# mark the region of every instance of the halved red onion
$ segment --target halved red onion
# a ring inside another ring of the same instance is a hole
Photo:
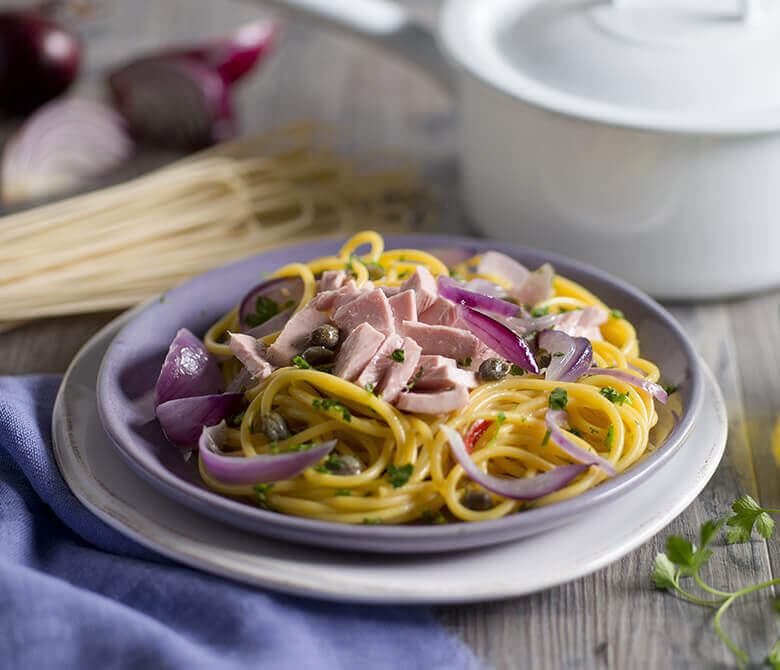
[[[504,300],[468,290],[464,285],[445,275],[439,275],[437,282],[438,290],[440,295],[456,303],[460,303],[479,310],[512,317],[520,313],[520,306]]]
[[[562,427],[568,425],[568,413],[564,410],[558,410],[548,409],[545,419],[547,427],[550,431],[550,439],[553,442],[574,459],[586,465],[595,465],[602,469],[608,476],[614,476],[616,472],[614,467],[609,461],[598,455],[577,445],[574,441],[570,439],[562,429]]]
[[[491,348],[508,360],[525,370],[535,374],[539,374],[539,367],[526,341],[514,331],[504,324],[489,316],[462,304],[457,304],[459,315],[472,333]]]
[[[230,484],[247,484],[266,483],[289,479],[298,475],[307,468],[316,464],[331,452],[337,443],[335,439],[316,445],[307,450],[276,454],[262,454],[249,457],[225,456],[220,450],[220,444],[224,442],[227,429],[224,421],[217,425],[203,428],[198,443],[200,454],[205,466],[214,477],[222,482]]]
[[[181,398],[167,401],[157,406],[156,415],[168,439],[179,447],[190,448],[197,443],[203,427],[216,425],[221,421],[236,414],[239,410],[244,400],[244,395],[240,393],[220,394]]]
[[[580,337],[574,338],[563,332],[555,330],[544,330],[537,334],[538,346],[551,354],[551,359],[545,374],[545,379],[553,381],[573,382],[580,378],[592,366],[593,356],[592,343],[588,339]]]
[[[127,120],[134,134],[139,137],[161,145],[188,150],[195,149],[232,137],[236,131],[229,86],[216,70],[195,59],[183,57],[139,59],[109,74],[109,84],[116,107]]]
[[[12,203],[50,196],[79,186],[116,168],[129,158],[133,151],[133,145],[123,118],[109,107],[97,102],[78,99],[65,99],[52,102],[44,106],[26,121],[9,140],[3,152],[0,180],[3,202]]]
[[[279,325],[280,321],[277,317],[285,310],[294,310],[300,300],[304,290],[303,281],[298,277],[286,277],[270,279],[261,283],[254,287],[242,298],[239,309],[239,322],[243,331],[248,332],[252,329],[260,328],[271,320],[276,319],[273,325],[273,329],[259,336],[254,330],[250,331],[256,338],[281,329],[289,316]],[[249,315],[256,314],[257,302],[260,297],[264,297],[274,301],[277,305],[280,312],[275,315],[265,322],[254,326],[247,322]],[[294,301],[293,305],[285,308],[289,301]]]
[[[158,405],[174,399],[208,395],[219,393],[223,388],[224,381],[216,360],[199,339],[186,328],[182,328],[177,333],[170,345],[155,387],[155,404]]]
[[[507,479],[484,473],[468,454],[463,440],[459,433],[450,426],[442,425],[441,427],[448,439],[454,457],[471,479],[486,489],[506,498],[526,500],[532,500],[549,494],[561,489],[586,469],[587,465],[565,465],[556,467],[551,470],[535,476],[526,478]]]
[[[650,381],[644,378],[625,371],[612,368],[608,368],[590,367],[585,374],[594,375],[605,375],[614,377],[624,382],[643,389],[649,393],[662,403],[666,403],[668,399],[668,395],[661,385]]]

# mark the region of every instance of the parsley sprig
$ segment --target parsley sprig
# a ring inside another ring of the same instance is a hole
[[[733,515],[705,522],[699,530],[699,547],[684,538],[672,534],[667,540],[665,553],[656,554],[652,577],[655,587],[662,590],[674,590],[686,599],[701,605],[717,607],[714,622],[715,631],[736,657],[740,667],[744,668],[750,661],[748,655],[733,642],[723,631],[721,621],[725,613],[738,598],[780,583],[780,578],[743,588],[733,592],[719,590],[706,583],[699,573],[714,553],[709,546],[723,528],[727,528],[726,540],[729,544],[749,542],[754,529],[766,540],[774,534],[775,523],[770,514],[780,514],[780,510],[763,508],[750,495],[744,495],[732,504]],[[698,597],[681,586],[681,579],[691,576],[707,597]],[[777,640],[767,658],[767,662],[776,670],[780,670],[780,640]],[[780,600],[774,605],[780,615]]]
[[[326,411],[333,409],[341,413],[342,417],[345,422],[351,422],[352,416],[350,410],[339,402],[336,398],[316,398],[312,400],[312,407]]]

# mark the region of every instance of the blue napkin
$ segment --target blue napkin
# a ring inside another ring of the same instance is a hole
[[[52,456],[50,426],[52,406],[60,378],[56,376],[0,377],[0,667],[27,669],[143,668],[232,669],[265,668],[319,670],[366,669],[441,670],[474,669],[480,664],[460,641],[445,631],[425,608],[341,605],[280,595],[242,585],[174,564],[134,543],[98,520],[74,498],[61,476]]]

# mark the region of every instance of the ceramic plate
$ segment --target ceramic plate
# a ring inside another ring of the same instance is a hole
[[[338,524],[278,514],[220,496],[201,484],[194,459],[185,464],[179,452],[167,442],[154,416],[153,389],[168,346],[178,329],[185,326],[198,335],[239,301],[246,290],[254,286],[263,274],[286,264],[336,253],[344,240],[321,241],[267,252],[204,274],[168,292],[163,300],[152,301],[134,315],[111,343],[98,374],[98,407],[103,424],[124,459],[142,476],[168,496],[222,522],[277,538],[328,547],[381,552],[424,552],[471,548],[516,539],[551,529],[624,494],[653,475],[687,439],[702,405],[704,384],[696,354],[686,335],[667,312],[641,292],[602,272],[572,260],[505,243],[468,238],[411,235],[387,238],[387,248],[467,248],[477,253],[498,247],[532,269],[550,261],[559,273],[584,285],[611,307],[621,309],[636,327],[643,354],[659,365],[665,380],[678,385],[684,411],[681,420],[662,447],[631,469],[573,499],[492,521],[431,526],[394,525],[376,526]]]
[[[53,415],[54,452],[62,474],[77,498],[110,526],[163,555],[199,569],[277,591],[340,601],[375,603],[452,603],[507,598],[535,592],[578,578],[615,561],[660,531],[688,506],[708,482],[722,456],[726,440],[727,422],[722,396],[707,371],[702,413],[686,445],[658,469],[655,475],[636,485],[624,496],[604,503],[594,513],[583,516],[578,522],[499,546],[443,554],[385,555],[319,549],[265,538],[215,521],[167,497],[125,465],[102,428],[97,410],[95,384],[98,367],[109,343],[128,317],[122,317],[93,338],[74,360],[59,391]]]

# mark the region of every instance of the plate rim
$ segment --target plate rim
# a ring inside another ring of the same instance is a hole
[[[319,579],[275,579],[276,571],[261,575],[246,568],[241,572],[218,560],[219,552],[215,553],[213,545],[197,538],[188,537],[179,531],[142,516],[146,524],[157,525],[164,535],[185,541],[180,543],[156,541],[132,523],[132,513],[141,514],[108,489],[97,479],[85,460],[70,428],[67,395],[71,381],[92,349],[135,312],[136,308],[117,318],[100,330],[79,350],[67,370],[56,396],[52,418],[53,449],[55,460],[66,483],[78,500],[108,525],[147,548],[186,565],[227,578],[289,594],[340,602],[389,605],[408,604],[420,605],[449,604],[504,600],[537,592],[578,579],[594,572],[624,556],[659,532],[688,507],[712,478],[725,452],[728,424],[727,413],[723,396],[711,372],[704,362],[700,361],[717,422],[718,434],[715,443],[711,444],[697,472],[694,485],[675,503],[655,513],[652,519],[641,524],[641,531],[609,552],[604,552],[592,561],[580,563],[562,579],[552,577],[529,588],[510,591],[496,589],[466,594],[451,590],[433,594],[387,592],[378,598],[355,592],[345,593],[343,584],[328,584]],[[92,488],[120,506],[131,507],[125,515],[101,506],[101,501],[93,498]],[[445,555],[435,553],[421,557],[436,562]],[[73,470],[71,463],[80,465],[82,470]],[[485,547],[476,551],[491,551],[493,547]],[[175,501],[165,499],[168,504],[181,505]],[[134,475],[128,466],[128,473]]]
[[[107,410],[109,392],[119,384],[107,371],[120,365],[112,359],[116,351],[115,343],[142,313],[155,307],[157,300],[152,299],[134,309],[132,318],[125,322],[109,345],[100,365],[97,381],[98,410],[103,427],[126,462],[140,475],[164,494],[198,511],[253,532],[276,537],[296,535],[300,542],[328,548],[338,541],[343,548],[384,553],[428,552],[485,546],[540,532],[567,521],[609,500],[624,494],[632,486],[652,476],[687,440],[701,411],[704,398],[704,386],[700,359],[689,337],[674,317],[657,302],[627,282],[588,264],[557,254],[521,245],[484,238],[436,234],[411,233],[384,237],[387,248],[417,245],[421,248],[449,247],[486,249],[499,247],[510,255],[519,255],[563,266],[607,284],[650,312],[654,320],[670,328],[679,342],[689,368],[691,392],[690,405],[679,424],[660,448],[620,475],[570,499],[515,515],[468,525],[450,524],[429,526],[393,525],[366,526],[335,523],[276,513],[247,505],[190,483],[163,467],[161,472],[151,471],[135,454],[134,439],[128,428]],[[340,245],[346,238],[339,236],[288,245],[240,259],[196,276],[166,292],[170,301],[178,294],[240,266],[261,262],[282,250],[300,249],[301,258],[310,254],[306,250],[317,248]],[[436,548],[415,549],[414,542],[424,539]],[[536,529],[523,533],[528,526]]]

